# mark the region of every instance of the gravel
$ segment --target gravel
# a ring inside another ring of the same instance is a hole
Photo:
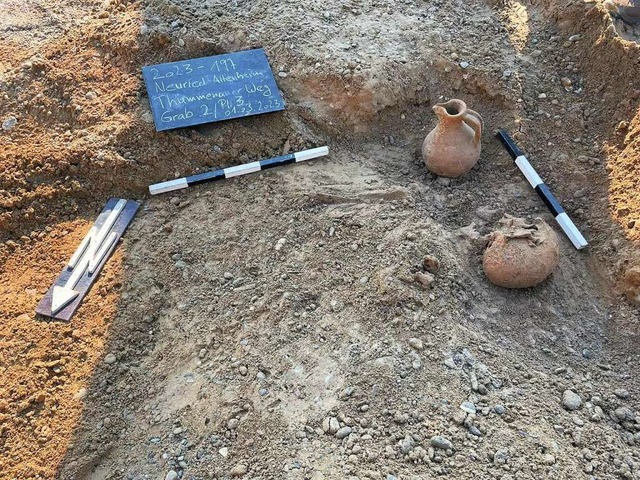
[[[114,354],[110,353],[105,356],[104,361],[107,364],[112,364],[116,362],[117,360],[116,356]]]
[[[451,450],[453,449],[453,445],[451,441],[446,438],[442,436],[438,435],[439,436],[434,436],[430,438],[430,443],[433,447],[445,450]]]
[[[166,474],[165,479],[166,480],[175,480],[178,478],[178,474],[175,470],[171,470]]]
[[[568,410],[572,411],[577,410],[581,407],[582,403],[580,396],[571,390],[565,390],[563,394],[562,403],[564,407]]]

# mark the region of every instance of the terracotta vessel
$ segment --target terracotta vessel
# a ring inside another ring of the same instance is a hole
[[[483,121],[480,115],[476,112],[467,108],[466,104],[462,100],[452,99],[447,102],[434,105],[433,109],[438,117],[438,124],[426,137],[422,146],[422,155],[427,168],[436,175],[453,178],[458,177],[470,171],[478,161],[481,150],[481,138],[483,127]]]
[[[498,228],[491,234],[489,243],[483,255],[483,269],[489,280],[496,285],[508,288],[527,288],[539,284],[549,276],[557,266],[559,259],[559,244],[557,236],[551,227],[540,218],[536,218],[532,224],[523,219],[506,216],[500,220]]]

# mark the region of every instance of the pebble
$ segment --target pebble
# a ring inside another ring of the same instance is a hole
[[[172,470],[171,470],[166,474],[165,479],[166,480],[174,480],[178,479],[178,474],[176,471]]]
[[[239,421],[237,418],[233,418],[229,420],[227,424],[227,428],[230,430],[233,430],[237,428]]]
[[[365,284],[369,281],[369,277],[365,276],[361,276],[359,280],[360,284]]]
[[[246,366],[242,365],[239,368],[239,373],[244,376],[247,375],[248,371],[248,368]]]
[[[97,98],[97,93],[93,91],[90,91],[86,93],[85,96],[88,100],[93,100]]]
[[[435,274],[439,271],[440,267],[440,262],[435,256],[431,255],[426,255],[422,261],[423,268],[430,273]]]
[[[433,436],[430,440],[430,444],[434,447],[439,448],[445,450],[453,449],[453,445],[449,440],[442,436],[437,435],[439,436]]]
[[[340,429],[340,425],[338,420],[334,417],[327,417],[323,423],[323,428],[326,433],[334,434]]]
[[[628,399],[630,395],[628,390],[624,389],[617,389],[614,391],[614,395],[619,398],[622,399]]]
[[[9,116],[3,121],[2,126],[3,130],[7,131],[12,129],[17,123],[17,119],[13,116]]]
[[[561,79],[561,83],[565,88],[569,88],[572,86],[572,82],[569,78],[565,77],[562,77]]]
[[[232,468],[229,474],[233,477],[239,477],[243,476],[247,473],[248,469],[246,465],[242,464],[238,464]]]
[[[104,361],[107,364],[112,364],[116,362],[117,360],[116,356],[114,354],[110,353],[105,356]]]
[[[412,337],[414,338],[410,338],[408,342],[410,346],[414,349],[418,351],[422,351],[424,349],[424,345],[422,341],[418,338]]]
[[[473,435],[477,437],[483,436],[481,432],[476,426],[472,425],[469,428],[469,432]]]
[[[445,187],[450,185],[451,181],[451,179],[447,177],[443,177],[439,176],[437,179],[437,181],[440,185],[445,186]]]
[[[408,454],[413,448],[415,443],[413,438],[411,435],[407,434],[403,440],[401,440],[400,444],[401,452],[404,454]]]
[[[343,439],[349,436],[352,432],[352,431],[351,427],[346,426],[341,428],[336,432],[335,436],[339,439]]]
[[[476,409],[475,405],[471,402],[469,401],[465,401],[460,405],[460,409],[468,413],[476,414]]]
[[[554,465],[556,461],[555,456],[554,456],[551,454],[544,454],[542,460],[544,464],[549,466]]]
[[[566,390],[563,394],[562,403],[565,408],[572,411],[579,409],[581,407],[582,401],[579,395],[574,392],[570,390]]]
[[[620,422],[625,421],[633,421],[635,420],[635,416],[633,412],[630,408],[622,406],[614,410],[613,414]]]
[[[259,395],[262,396],[266,396],[268,394],[268,390],[265,388],[261,388],[259,391]]]
[[[470,65],[470,63],[465,61],[461,61],[463,62],[459,62],[461,63],[459,64],[461,68],[465,69],[469,67]]]
[[[74,396],[75,399],[80,400],[86,398],[87,394],[88,394],[87,389],[83,387],[78,390]]]
[[[223,447],[218,450],[219,454],[225,458],[227,458],[228,454],[228,449],[227,447]]]
[[[284,238],[280,238],[277,242],[275,246],[275,249],[276,251],[280,251],[282,249],[286,242],[286,239]]]
[[[494,453],[493,458],[493,463],[498,464],[506,464],[508,460],[509,456],[507,451],[503,450],[498,450]]]
[[[233,279],[234,277],[232,273],[230,272],[225,272],[223,276],[224,276],[224,279],[229,280]]]

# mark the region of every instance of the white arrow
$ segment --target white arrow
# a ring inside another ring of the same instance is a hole
[[[115,241],[118,236],[115,232],[109,233],[115,222],[127,203],[125,199],[120,199],[108,216],[104,223],[99,230],[94,226],[85,237],[72,256],[68,264],[68,268],[73,270],[72,274],[63,286],[53,286],[51,309],[53,315],[74,300],[80,292],[73,290],[88,268],[89,275],[93,274],[103,258]]]

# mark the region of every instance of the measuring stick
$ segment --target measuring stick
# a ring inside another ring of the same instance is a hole
[[[569,217],[563,208],[529,162],[526,157],[521,151],[506,131],[502,130],[497,133],[497,136],[513,159],[518,167],[541,198],[547,207],[554,216],[556,221],[577,250],[587,247],[588,243]]]
[[[197,184],[239,176],[259,171],[292,163],[296,163],[327,155],[330,152],[327,146],[316,148],[263,160],[203,173],[155,184],[149,186],[149,190],[152,195],[160,194],[189,187]]]

